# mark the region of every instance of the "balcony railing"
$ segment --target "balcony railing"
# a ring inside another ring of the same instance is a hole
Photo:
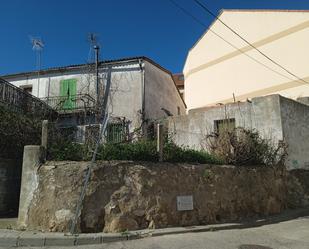
[[[95,106],[95,99],[90,96],[91,95],[85,94],[77,94],[79,95],[65,96],[55,96],[43,98],[40,98],[51,107],[59,112],[72,112],[76,111],[89,110],[94,108]]]
[[[52,115],[56,115],[56,112],[49,106],[38,98],[19,88],[13,85],[5,80],[0,78],[0,104],[7,106],[12,109],[19,111],[21,111],[26,114],[32,114],[37,116],[46,117]]]

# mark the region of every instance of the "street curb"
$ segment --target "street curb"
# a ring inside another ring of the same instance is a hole
[[[128,232],[121,234],[115,234],[96,233],[90,234],[68,235],[60,233],[45,233],[21,232],[6,230],[4,230],[4,237],[0,238],[0,246],[21,247],[30,246],[34,247],[53,246],[73,246],[86,245],[101,244],[121,241],[130,240],[167,235],[204,232],[216,231],[234,229],[240,229],[257,227],[265,225],[289,220],[309,215],[309,208],[289,211],[282,214],[251,222],[241,223],[228,223],[202,226],[180,227],[167,228],[150,230],[148,229]]]

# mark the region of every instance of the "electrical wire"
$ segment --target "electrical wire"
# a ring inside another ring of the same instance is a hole
[[[208,13],[213,17],[227,28],[237,36],[251,47],[258,52],[267,59],[294,77],[298,80],[304,83],[309,84],[309,82],[306,81],[295,74],[271,58],[263,52],[256,47],[233,29],[224,22],[208,8],[198,0],[193,0],[196,4],[200,6],[202,9]]]
[[[248,54],[227,40],[216,32],[214,31],[201,21],[190,13],[190,12],[185,9],[173,0],[168,0],[187,15],[193,19],[199,24],[205,28],[208,28],[208,32],[209,31],[222,40],[228,44],[232,47],[246,56],[257,63],[271,71],[287,79],[292,80],[294,80],[293,79],[277,71],[261,62]]]

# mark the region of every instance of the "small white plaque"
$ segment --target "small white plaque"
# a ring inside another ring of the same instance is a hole
[[[192,195],[189,195],[185,196],[177,196],[177,210],[180,211],[184,211],[193,210],[193,197]]]

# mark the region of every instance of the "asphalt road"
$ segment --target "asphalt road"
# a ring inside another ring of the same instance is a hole
[[[210,232],[192,233],[153,237],[136,240],[110,243],[106,244],[69,247],[57,247],[63,249],[79,249],[83,248],[92,249],[147,249],[239,249],[294,249],[309,249],[309,216],[287,221],[254,228],[238,229],[226,230]],[[27,248],[40,249],[37,247],[29,247]],[[52,249],[56,247],[44,247]]]

